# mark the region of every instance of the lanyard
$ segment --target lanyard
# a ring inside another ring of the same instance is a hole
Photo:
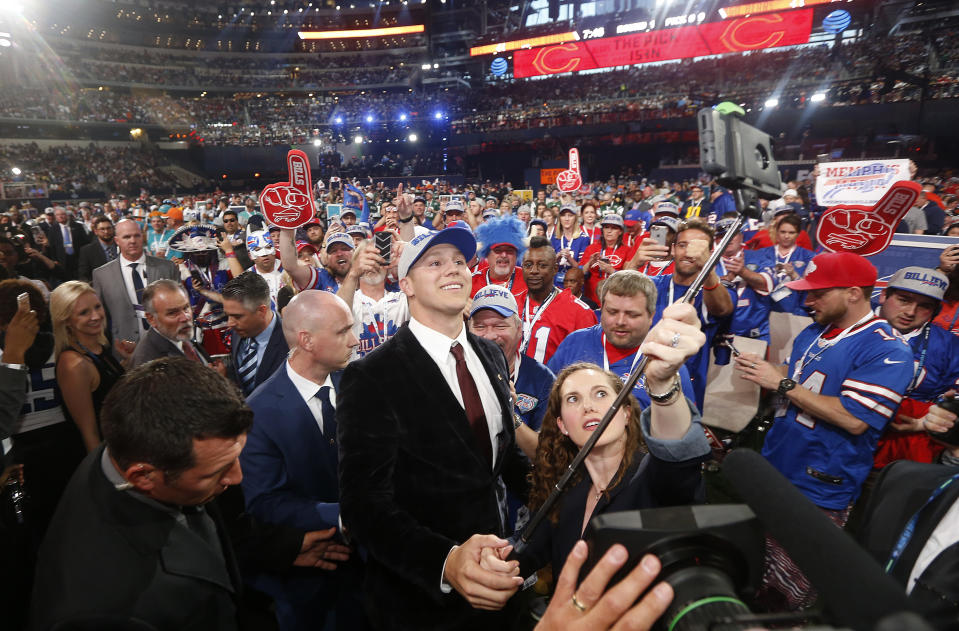
[[[530,297],[527,293],[524,305],[524,314],[523,319],[524,323],[523,330],[523,338],[520,349],[520,353],[525,353],[529,343],[533,329],[538,321],[554,298],[559,294],[558,290],[554,287],[549,295],[544,302],[540,304],[535,311],[531,321],[529,307]]]
[[[931,328],[932,324],[927,321],[925,328],[922,344],[922,348],[919,361],[915,371],[914,376],[905,392],[906,396],[915,388],[919,385],[919,382],[925,365],[928,348]]]
[[[824,329],[810,344],[804,352],[800,360],[797,364],[793,372],[793,379],[798,382],[806,366],[831,347],[835,346],[843,339],[848,336],[858,332],[857,327],[878,318],[871,311],[851,326],[844,330],[832,340],[822,340],[822,335],[829,329]],[[808,354],[814,345],[821,343],[825,342],[824,346],[814,355],[807,358]]]
[[[610,366],[608,356],[605,345],[606,343],[606,338],[604,333],[601,338],[601,342],[603,350],[603,367],[605,371],[610,371]],[[626,374],[627,378],[632,372],[642,356],[642,354],[637,349],[630,368]]]
[[[884,567],[885,572],[889,574],[897,563],[912,537],[916,526],[922,511],[932,503],[959,477],[959,472],[946,480],[935,489],[920,509],[910,518],[899,537]]]
[[[779,254],[778,246],[775,246],[774,252],[775,256],[776,262],[784,264],[789,262],[792,256],[798,248],[794,245],[785,256],[781,258]]]

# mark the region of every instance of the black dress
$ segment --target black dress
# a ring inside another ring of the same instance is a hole
[[[104,347],[99,354],[94,353],[88,349],[82,347],[85,355],[91,359],[99,375],[99,383],[97,388],[91,393],[94,411],[96,415],[98,432],[100,432],[100,411],[104,400],[112,388],[123,375],[125,371],[108,346]],[[73,421],[68,408],[65,404],[63,407],[64,413],[68,420]]]

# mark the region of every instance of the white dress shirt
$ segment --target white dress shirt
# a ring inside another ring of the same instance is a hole
[[[956,501],[942,518],[921,550],[912,569],[906,585],[906,594],[911,593],[917,581],[923,573],[942,551],[959,541],[959,501]]]
[[[137,312],[138,317],[145,317],[142,309],[136,309],[136,306],[140,304],[135,292],[132,275],[134,272],[130,264],[137,263],[136,273],[139,273],[144,289],[149,283],[146,277],[146,255],[142,253],[140,257],[137,261],[132,261],[121,255],[119,259],[121,267],[121,273],[129,299]]]
[[[443,334],[429,328],[412,318],[408,324],[412,333],[436,364],[460,405],[465,409],[462,394],[456,372],[456,362],[450,350],[454,342],[458,342],[464,348],[464,358],[470,373],[473,377],[482,402],[490,436],[494,466],[496,459],[497,435],[503,430],[502,419],[502,411],[494,389],[488,377],[484,365],[467,340],[465,324],[454,340]]]
[[[336,396],[331,377],[328,375],[323,384],[319,384],[297,373],[287,360],[286,365],[287,374],[296,389],[312,413],[322,434],[324,427],[324,420],[322,412],[322,401],[314,395],[323,387],[330,387],[329,396],[331,404],[335,411],[336,405]]]

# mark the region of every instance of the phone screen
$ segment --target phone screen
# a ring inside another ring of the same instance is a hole
[[[391,250],[393,235],[391,232],[383,231],[375,234],[375,244],[378,250],[379,255],[384,258],[387,263],[390,263],[391,257]]]

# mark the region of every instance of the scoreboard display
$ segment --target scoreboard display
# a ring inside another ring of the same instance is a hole
[[[519,78],[630,65],[718,54],[756,50],[808,43],[812,28],[813,9],[803,9],[794,11],[769,13],[721,21],[564,43],[530,49],[517,50],[514,54],[514,77]]]

